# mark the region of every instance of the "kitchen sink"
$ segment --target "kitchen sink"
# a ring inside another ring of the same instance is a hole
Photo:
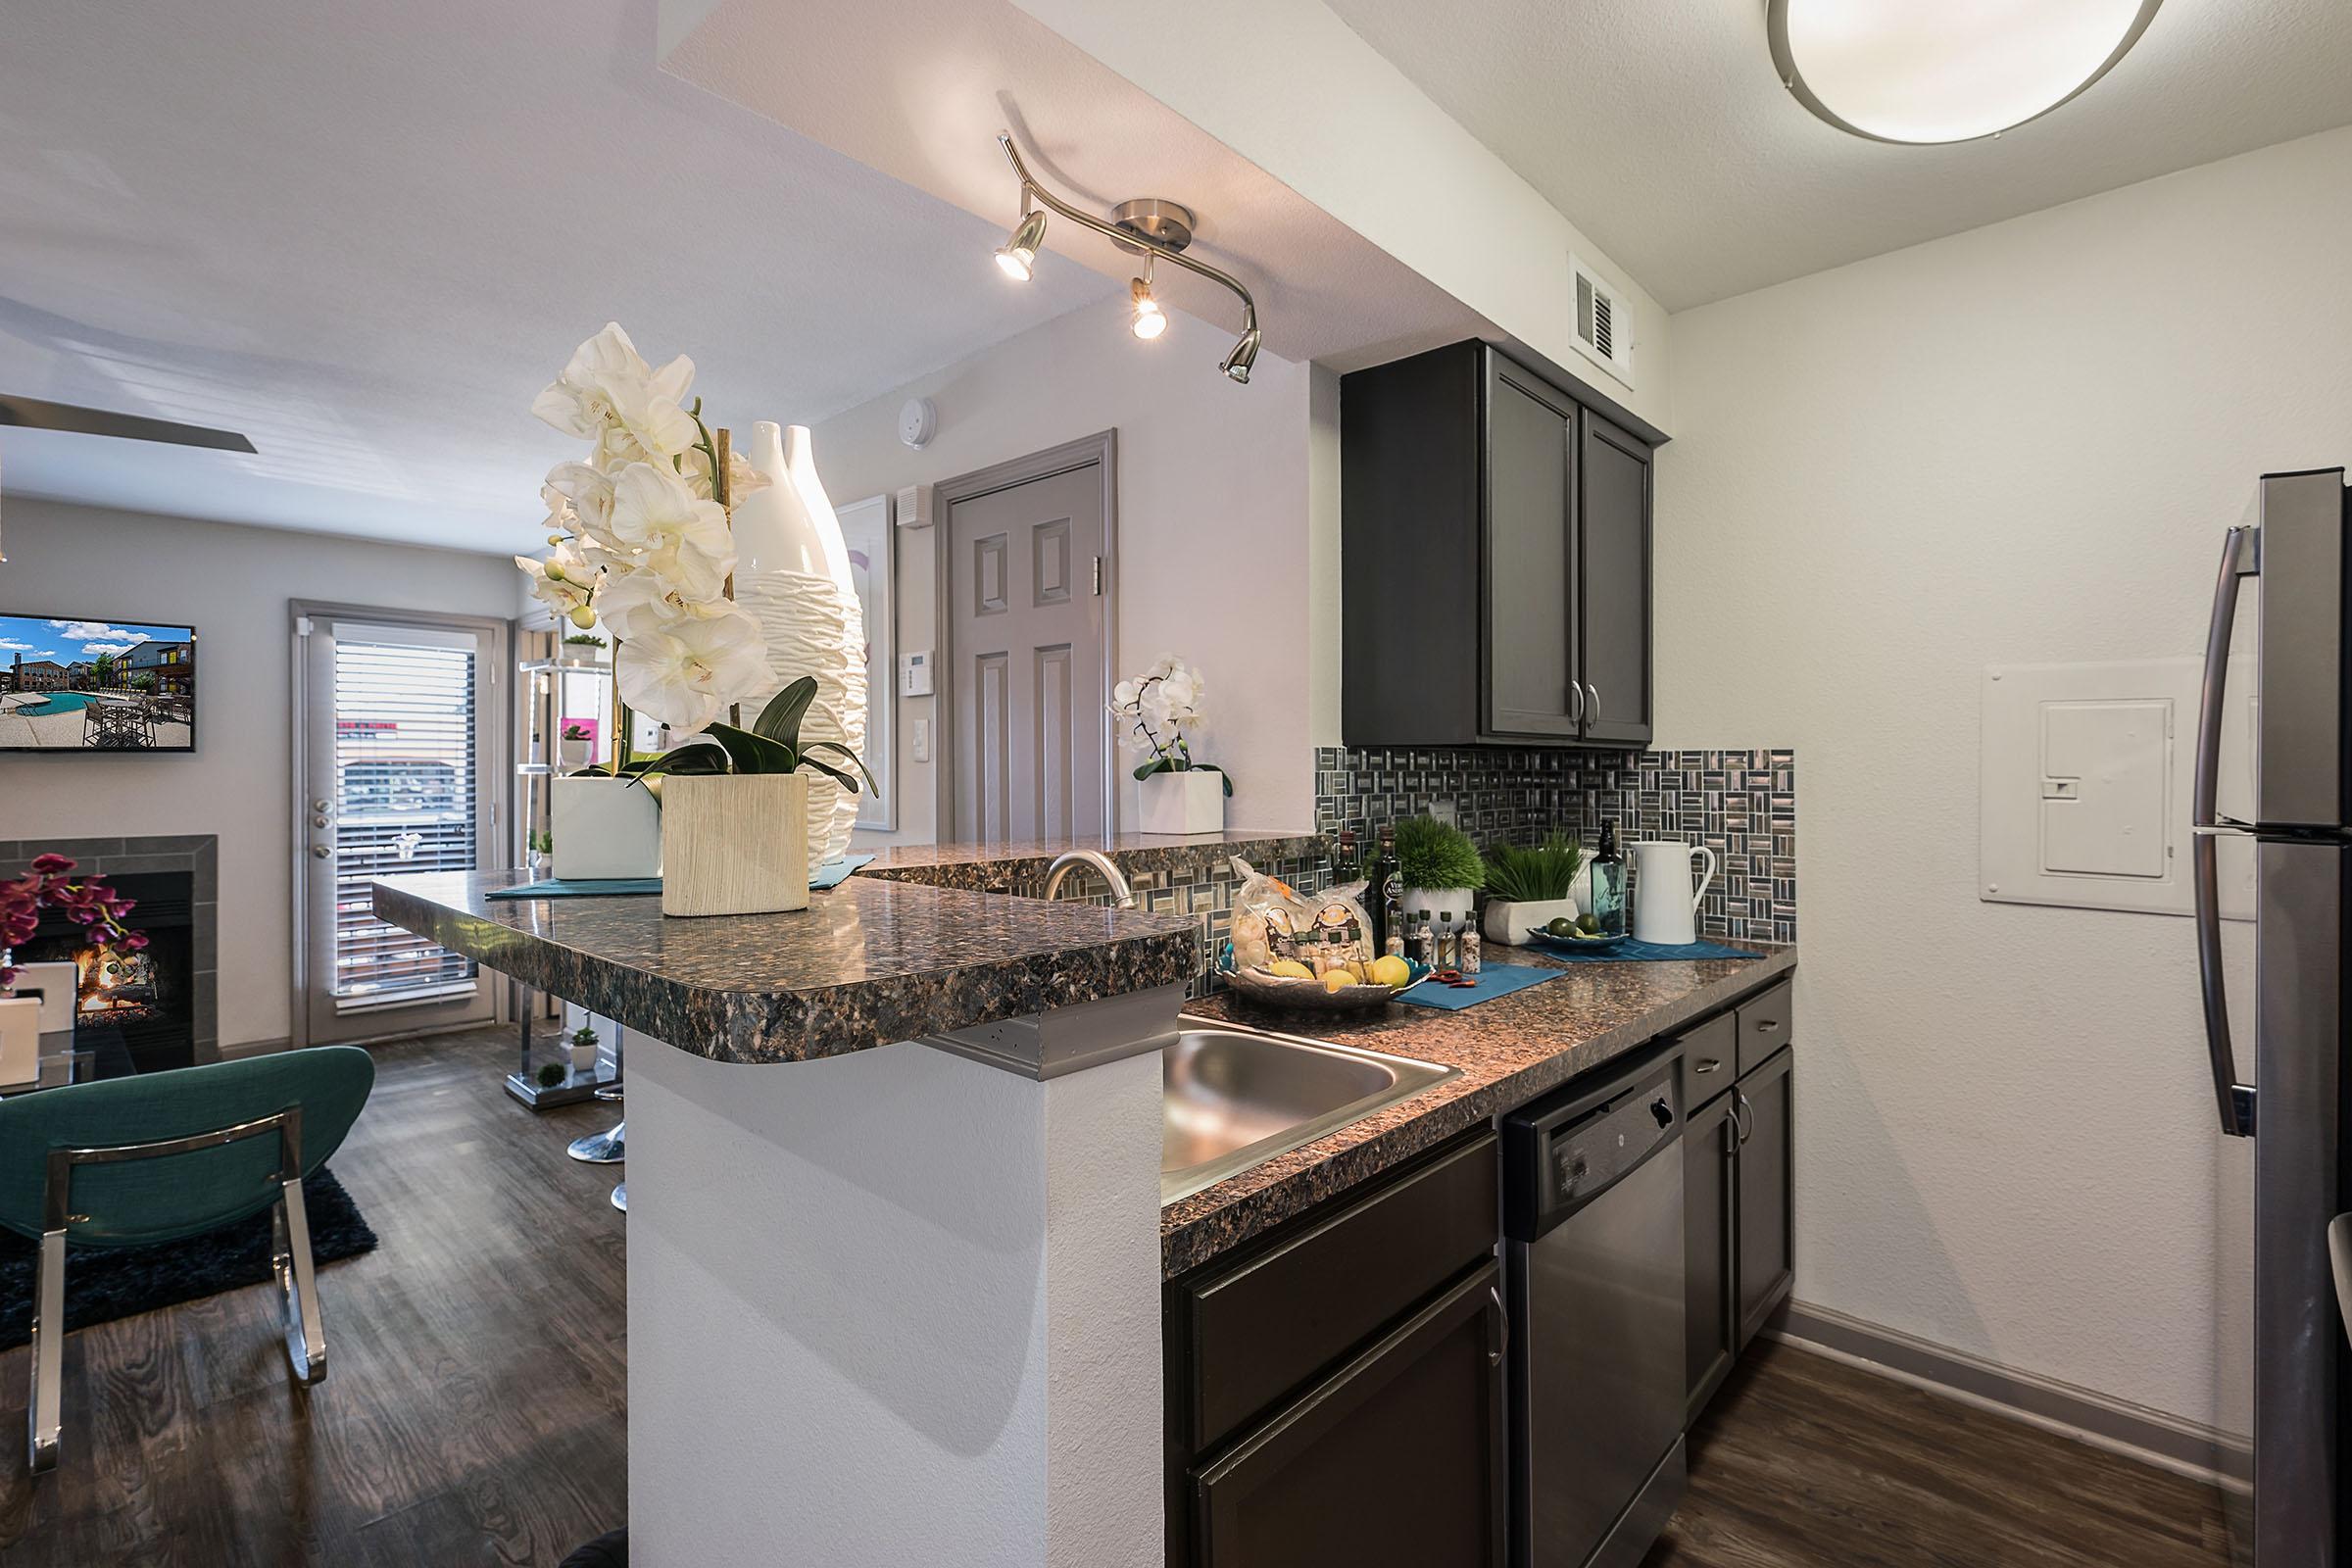
[[[1163,1141],[1161,1194],[1163,1204],[1196,1193],[1456,1075],[1457,1069],[1383,1054],[1191,1018],[1179,1018],[1180,1033],[1163,1051]]]

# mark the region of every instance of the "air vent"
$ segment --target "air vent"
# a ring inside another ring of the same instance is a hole
[[[1633,383],[1631,357],[1633,345],[1630,321],[1620,319],[1620,301],[1617,291],[1580,258],[1570,255],[1574,282],[1576,314],[1575,326],[1577,345],[1585,354],[1630,387]]]

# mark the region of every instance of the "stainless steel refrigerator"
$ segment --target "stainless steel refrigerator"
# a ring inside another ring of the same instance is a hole
[[[2346,1067],[2347,906],[2352,900],[2352,680],[2347,680],[2352,516],[2342,468],[2264,476],[2253,520],[2228,532],[2213,606],[2204,669],[2193,802],[2196,929],[2213,1087],[2223,1132],[2251,1141],[2251,1509],[2233,1512],[2233,1544],[2260,1568],[2340,1568],[2348,1559],[2342,1445],[2348,1358],[2344,1325],[2329,1263],[2328,1226],[2351,1205]],[[2230,834],[2251,839],[2256,865],[2251,1051],[2234,1049],[2225,988],[2217,841]],[[2224,711],[2238,697],[2251,696],[2252,785],[2240,819],[2219,810]],[[2234,664],[2257,682],[2252,694],[2228,692]]]

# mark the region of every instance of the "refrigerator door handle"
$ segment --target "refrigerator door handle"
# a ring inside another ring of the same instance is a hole
[[[2227,1006],[2222,949],[2217,833],[2235,827],[2219,818],[2217,808],[2226,681],[2240,577],[2258,572],[2259,529],[2243,526],[2229,530],[2222,555],[2212,611],[2201,687],[2199,721],[2192,795],[2192,858],[2197,945],[2208,1053],[2222,1129],[2228,1135],[2249,1137],[2254,1134],[2254,1090],[2238,1081]]]
[[[2340,1320],[2348,1337],[2352,1335],[2352,1212],[2337,1214],[2328,1226],[2327,1238]]]

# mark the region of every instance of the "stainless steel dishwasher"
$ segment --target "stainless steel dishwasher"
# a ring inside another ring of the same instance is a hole
[[[1674,1052],[1568,1088],[1504,1119],[1506,1273],[1511,1298],[1511,1561],[1515,1568],[1634,1568],[1679,1504],[1684,1490],[1685,1317],[1682,1120]]]

